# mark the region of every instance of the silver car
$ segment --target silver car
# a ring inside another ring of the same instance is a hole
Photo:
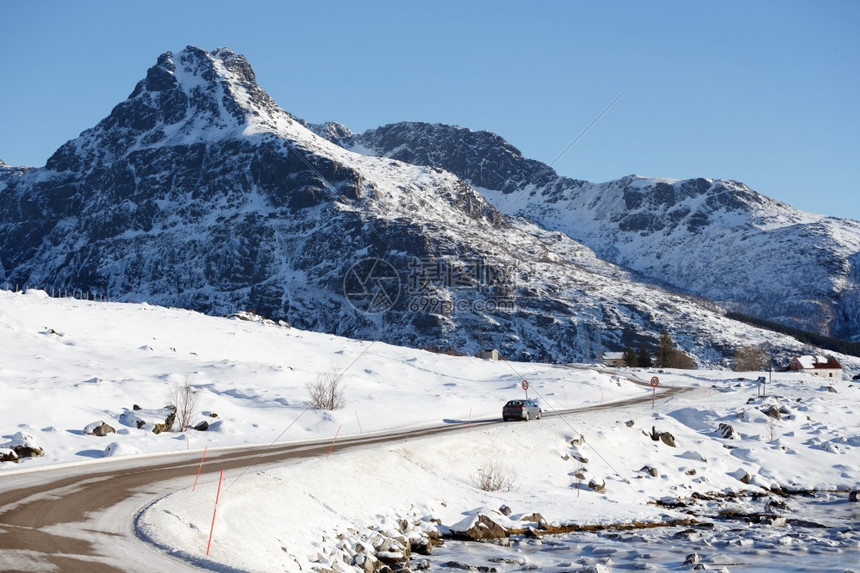
[[[536,400],[511,400],[506,403],[503,408],[502,415],[504,421],[511,419],[519,419],[528,421],[533,418],[540,419],[542,415],[542,411]]]

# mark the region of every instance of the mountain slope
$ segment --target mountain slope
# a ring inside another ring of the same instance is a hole
[[[463,180],[445,170],[350,152],[308,129],[336,139],[347,133],[334,125],[311,127],[284,111],[257,85],[246,59],[224,48],[209,52],[190,47],[177,54],[166,53],[108,117],[56,151],[43,169],[0,169],[0,282],[94,293],[121,300],[141,300],[221,314],[247,309],[309,329],[420,347],[453,348],[468,352],[495,347],[511,358],[567,360],[594,359],[602,348],[619,349],[625,344],[653,344],[662,328],[671,331],[678,344],[703,362],[721,362],[740,344],[759,343],[778,353],[797,352],[801,346],[791,339],[728,321],[718,307],[701,300],[665,292],[596,257],[592,251],[563,233],[549,232],[525,220],[506,217]]]
[[[336,141],[357,151],[450,170],[477,188],[502,212],[523,216],[550,230],[560,231],[592,248],[599,257],[685,292],[713,300],[734,310],[816,332],[849,339],[860,336],[860,222],[807,214],[759,194],[740,183],[727,180],[694,179],[682,181],[631,176],[615,181],[597,184],[561,177],[545,164],[524,158],[518,150],[495,134],[436,124],[406,122],[339,137]]]

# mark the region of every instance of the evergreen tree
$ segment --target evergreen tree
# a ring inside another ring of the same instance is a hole
[[[672,361],[675,350],[671,338],[665,328],[661,333],[658,351],[657,362],[657,367],[671,367],[673,362]]]
[[[649,368],[653,365],[651,357],[644,343],[640,346],[637,358],[637,366],[645,368]]]
[[[623,356],[626,367],[637,367],[637,358],[635,353],[629,343],[625,347]]]

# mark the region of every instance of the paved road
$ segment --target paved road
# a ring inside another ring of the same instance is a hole
[[[154,499],[190,485],[189,476],[195,476],[200,460],[200,451],[104,462],[90,462],[29,472],[16,472],[0,476],[0,571],[43,571],[82,572],[147,571],[188,569],[189,565],[139,540],[134,533],[134,516]],[[253,462],[253,471],[259,471],[271,464],[279,464],[302,458],[325,455],[330,445],[330,439],[243,449],[234,448],[208,452],[200,479],[212,478],[217,469],[243,471]],[[338,439],[333,452],[380,443],[397,442],[484,426],[503,423],[499,418],[471,421],[454,421],[430,427]],[[591,411],[601,408],[616,408],[652,400],[650,392],[633,398],[597,405],[546,412],[547,417]],[[689,389],[676,387],[660,387],[659,396],[664,398]],[[634,382],[648,384],[640,379]]]

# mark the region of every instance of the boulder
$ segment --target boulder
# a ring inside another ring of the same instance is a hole
[[[109,425],[102,421],[98,421],[87,425],[84,429],[84,433],[88,435],[93,435],[103,437],[111,433],[116,433],[115,429]]]
[[[11,448],[12,452],[17,458],[32,457],[39,457],[44,455],[44,451],[36,442],[33,436],[24,432],[16,432],[11,438],[10,442],[6,444],[5,448]],[[18,461],[10,459],[6,461]]]
[[[12,447],[13,451],[19,458],[32,457],[40,457],[44,454],[43,450],[39,447],[35,447],[28,445],[20,445]]]
[[[724,423],[720,423],[717,430],[720,435],[725,439],[732,439],[734,436],[734,430],[732,425]]]
[[[421,536],[411,540],[410,547],[411,552],[421,555],[431,555],[433,544],[432,540],[428,537]]]
[[[849,501],[852,502],[856,502],[854,503],[860,502],[860,489],[856,490],[854,490],[849,493]]]
[[[463,534],[471,540],[475,541],[497,539],[504,539],[510,537],[510,532],[503,526],[495,521],[490,517],[485,514],[479,514],[475,521]]]
[[[588,482],[588,487],[593,490],[597,493],[604,493],[606,488],[605,481],[601,480],[599,483],[594,477]]]
[[[653,425],[651,430],[650,436],[653,441],[661,441],[667,445],[672,447],[676,447],[675,442],[673,435],[667,432],[661,432],[657,431]]]
[[[788,505],[785,501],[778,499],[769,499],[765,504],[764,508],[766,513],[780,514],[791,511]]]
[[[657,469],[651,466],[646,465],[642,467],[639,471],[643,471],[648,473],[651,477],[657,477],[658,473]]]
[[[511,508],[505,504],[504,503],[501,507],[500,505],[499,511],[502,515],[506,516],[510,516],[512,512]]]
[[[209,422],[204,420],[199,423],[193,427],[195,430],[200,431],[204,431],[208,430],[209,426]]]
[[[770,405],[769,407],[761,410],[762,413],[769,417],[773,418],[777,420],[781,420],[782,418],[781,414],[778,408],[774,405]]]
[[[13,449],[5,448],[0,448],[0,462],[18,462],[19,458]]]
[[[116,430],[111,426],[103,422],[102,424],[93,429],[92,434],[98,436],[104,437],[112,433],[116,433]]]
[[[163,427],[162,431],[169,432],[173,430],[173,426],[175,422],[176,417],[175,408],[166,418]]]
[[[373,557],[364,553],[358,553],[353,557],[352,564],[358,571],[362,571],[366,573],[373,573],[377,570],[378,561]]]
[[[671,447],[676,447],[674,436],[668,432],[662,432],[660,435],[660,440],[665,444]]]
[[[542,521],[545,521],[542,515],[538,512],[534,512],[530,514],[520,517],[520,521],[531,522],[538,523]]]

